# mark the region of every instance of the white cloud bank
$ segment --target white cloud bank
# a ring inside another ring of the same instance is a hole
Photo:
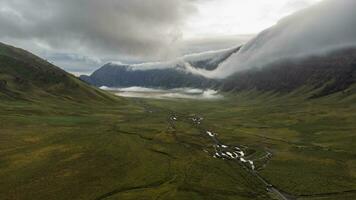
[[[239,52],[232,56],[219,66],[217,70],[210,72],[209,77],[223,78],[240,71],[252,68],[258,68],[280,59],[293,58],[324,53],[335,49],[356,46],[356,0],[325,0],[320,3],[285,18],[276,25],[264,31],[247,43]]]

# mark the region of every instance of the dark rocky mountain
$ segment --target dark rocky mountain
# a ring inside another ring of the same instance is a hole
[[[215,86],[218,82],[218,80],[211,79],[199,74],[199,70],[206,71],[211,71],[216,69],[220,63],[224,61],[233,54],[239,51],[240,47],[233,48],[224,50],[200,53],[185,56],[174,61],[157,63],[146,63],[138,65],[127,65],[108,63],[89,76],[80,76],[81,79],[95,86],[122,87],[136,86],[149,87],[176,88],[179,87],[190,87],[205,88]]]
[[[179,69],[180,65],[175,68],[154,69],[144,70],[134,70],[130,69],[130,66],[113,64],[110,63],[105,65],[98,70],[94,72],[91,76],[81,76],[80,78],[85,81],[91,84],[96,86],[119,87],[128,87],[133,86],[150,87],[173,88],[185,87],[189,87],[206,88],[215,85],[217,81],[212,79],[209,79],[203,76],[190,73]]]

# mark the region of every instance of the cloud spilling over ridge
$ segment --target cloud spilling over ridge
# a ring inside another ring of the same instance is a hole
[[[274,26],[262,32],[248,42],[237,52],[221,63],[216,70],[206,70],[192,66],[190,61],[201,60],[208,58],[219,58],[225,50],[189,55],[169,61],[138,64],[129,66],[133,70],[148,70],[155,69],[176,68],[194,74],[204,76],[208,78],[225,78],[237,72],[253,68],[260,68],[281,59],[296,58],[313,55],[320,55],[335,49],[356,46],[356,1],[352,0],[324,0],[318,4],[298,12],[281,20]]]
[[[296,58],[311,55],[319,55],[335,49],[356,46],[356,0],[325,0],[318,4],[298,12],[281,20],[278,24],[264,31],[250,41],[237,53],[233,55],[220,65],[218,69],[212,72],[208,72],[207,77],[223,78],[243,70],[262,67],[266,65],[281,59]]]
[[[217,66],[221,62],[226,59],[232,54],[240,49],[240,47],[232,47],[232,48],[210,51],[199,53],[189,54],[172,60],[159,62],[152,62],[137,64],[125,64],[118,62],[111,62],[111,64],[122,66],[126,66],[128,70],[132,70],[134,71],[138,70],[142,71],[151,70],[156,70],[173,69],[193,74],[210,78],[213,78],[213,70],[208,70],[203,68],[199,68],[196,63],[204,62],[203,66]]]
[[[119,54],[123,56],[140,57],[164,57],[174,53],[174,47],[181,36],[181,32],[180,28],[188,16],[196,11],[190,0],[90,0],[0,0],[0,39],[11,41],[32,41],[31,45],[36,45],[40,48],[53,49],[61,49],[66,52],[73,52],[83,55],[92,55],[102,57],[114,57]],[[167,49],[170,45],[172,48]]]

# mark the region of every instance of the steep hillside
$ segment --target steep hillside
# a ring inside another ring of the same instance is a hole
[[[342,92],[346,94],[351,92],[348,88],[356,83],[356,49],[345,49],[331,52],[325,55],[319,56],[314,56],[306,58],[280,61],[269,65],[261,69],[257,69],[247,70],[243,72],[239,72],[225,80],[221,86],[222,91],[239,91],[255,89],[259,91],[270,91],[282,93],[290,92],[301,87],[309,88],[314,91],[310,97],[318,97],[328,95],[337,92]]]
[[[10,99],[25,99],[29,100],[34,99],[48,98],[63,99],[78,101],[85,101],[108,100],[112,99],[111,95],[89,86],[85,83],[48,62],[24,50],[0,43],[0,97]]]

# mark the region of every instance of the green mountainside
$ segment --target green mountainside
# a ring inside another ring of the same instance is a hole
[[[49,98],[76,101],[99,101],[103,100],[108,101],[112,101],[113,97],[93,87],[89,86],[75,77],[46,61],[24,50],[0,43],[0,98],[32,100],[34,99]]]

